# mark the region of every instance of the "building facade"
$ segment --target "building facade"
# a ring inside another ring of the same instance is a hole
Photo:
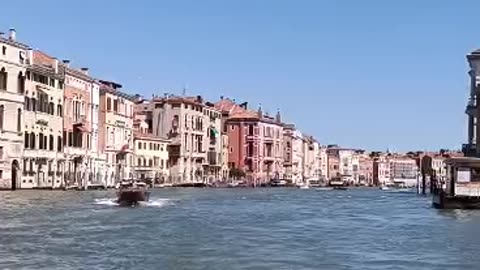
[[[204,111],[204,106],[202,97],[178,97],[170,95],[161,98],[157,97],[152,100],[152,120],[153,134],[156,136],[169,138],[171,142],[168,147],[169,159],[170,177],[168,181],[174,183],[183,183],[206,182],[208,179],[208,173],[205,169],[208,167],[207,150],[207,127],[208,123],[205,118]]]
[[[222,158],[223,146],[222,147],[223,140],[221,132],[222,130],[222,115],[220,111],[214,108],[214,104],[207,103],[203,111],[204,115],[205,123],[207,123],[206,132],[206,140],[205,144],[208,145],[207,154],[207,164],[205,170],[206,175],[208,183],[212,183],[217,181],[221,181],[223,176],[222,166],[225,162],[222,162]]]
[[[26,85],[24,101],[24,150],[23,165],[24,169],[22,179],[22,188],[59,188],[65,185],[68,177],[63,150],[63,146],[66,138],[63,137],[63,115],[65,70],[58,60],[40,51],[33,50],[28,52],[29,65],[26,72]]]
[[[335,146],[328,146],[326,150],[327,154],[327,158],[328,176],[328,180],[337,179],[342,177],[340,170],[340,161],[339,148]]]
[[[9,37],[4,37],[0,35],[0,123],[0,160],[2,161],[0,165],[0,189],[14,189],[34,186],[33,179],[31,178],[22,177],[22,169],[25,170],[22,160],[23,150],[23,132],[25,123],[23,114],[24,112],[24,97],[26,86],[26,69],[30,59],[26,56],[29,52],[29,47],[16,41],[16,33],[14,29],[10,29]]]
[[[359,153],[358,160],[359,158],[359,167],[358,180],[359,184],[368,185],[373,185],[373,160],[369,155],[364,152],[363,153]]]
[[[133,146],[134,141],[133,130],[133,107],[135,98],[120,91],[122,85],[112,82],[104,81],[100,81],[100,99],[99,128],[99,149],[105,154],[105,177],[103,181],[107,187],[114,187],[118,182],[124,179],[129,179],[133,178],[133,164],[134,150]]]
[[[99,128],[100,100],[100,83],[96,80],[91,83],[91,115],[90,122],[91,120],[90,145],[90,171],[93,177],[89,178],[89,184],[101,185],[105,185],[106,169],[106,157],[104,153],[102,148],[99,147],[99,135],[100,137]]]
[[[308,154],[308,145],[306,140],[301,132],[295,128],[294,124],[284,125],[283,133],[284,143],[283,145],[284,149],[284,170],[285,174],[284,175],[285,179],[289,180],[293,183],[302,183],[305,179],[305,172],[306,166],[305,159]]]
[[[375,185],[382,185],[390,183],[391,181],[390,159],[388,155],[382,154],[374,158],[373,169],[373,178]]]
[[[402,155],[396,155],[390,158],[390,178],[391,182],[396,183],[403,183],[409,186],[413,186],[417,184],[417,177],[419,170],[415,159],[410,158]]]
[[[246,103],[240,105],[229,99],[223,99],[215,104],[216,108],[224,115],[228,115],[225,123],[229,140],[229,149],[230,147],[229,159],[230,169],[234,168],[239,169],[245,172],[248,183],[255,186],[256,185],[268,182],[272,179],[279,179],[283,178],[284,171],[283,162],[284,158],[283,149],[283,127],[279,111],[275,118],[264,114],[260,107],[257,112],[248,110]]]
[[[152,114],[151,103],[138,96],[134,108],[134,151],[135,155],[134,160],[134,170],[135,178],[151,180],[154,184],[165,184],[169,178],[169,173],[168,160],[169,162],[168,148],[169,140],[163,137],[153,135]]]
[[[65,180],[67,186],[74,186],[86,188],[88,184],[92,182],[94,177],[91,151],[92,143],[91,139],[92,129],[92,90],[94,81],[88,74],[88,69],[84,68],[78,70],[70,67],[69,61],[64,60],[63,63],[65,71],[64,107],[63,124],[64,152],[66,160],[65,163],[67,173]]]

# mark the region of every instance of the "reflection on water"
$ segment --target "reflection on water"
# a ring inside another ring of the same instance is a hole
[[[223,269],[480,269],[480,238],[478,231],[480,224],[480,211],[441,211],[432,209],[428,198],[409,193],[394,193],[371,189],[338,191],[287,189],[167,189],[155,191],[151,194],[152,201],[135,208],[117,207],[114,191],[72,192],[18,191],[0,193],[0,269]]]

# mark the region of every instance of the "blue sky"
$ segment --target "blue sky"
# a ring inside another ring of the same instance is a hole
[[[294,1],[268,0],[138,1],[90,0],[76,1],[30,0],[20,4],[13,0],[2,3],[0,26],[4,32],[15,26],[19,40],[61,59],[70,59],[75,67],[89,67],[92,74],[99,78],[119,81],[129,93],[140,93],[146,97],[166,92],[180,94],[186,85],[188,94],[200,94],[212,100],[218,99],[221,95],[249,102],[255,110],[260,102],[272,115],[278,107],[282,112],[284,120],[295,123],[302,131],[314,135],[323,143],[378,150],[394,150],[458,148],[466,141],[466,117],[464,113],[468,91],[467,65],[464,54],[480,46],[480,27],[477,20],[480,1],[468,0],[459,1],[415,0],[394,1],[372,0],[304,0]]]

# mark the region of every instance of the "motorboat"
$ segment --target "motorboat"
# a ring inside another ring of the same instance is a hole
[[[305,183],[299,183],[301,184],[297,184],[297,187],[300,189],[308,189],[310,188],[309,184]]]
[[[137,205],[141,202],[145,202],[149,200],[150,191],[148,191],[148,187],[146,183],[142,182],[132,181],[124,181],[120,183],[117,193],[117,203],[122,206],[133,206]]]
[[[381,185],[380,190],[390,190],[390,187],[386,186],[382,186]]]

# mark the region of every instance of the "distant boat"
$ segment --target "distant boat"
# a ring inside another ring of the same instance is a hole
[[[342,186],[336,186],[332,188],[335,190],[346,190],[349,188]]]
[[[311,187],[306,183],[300,183],[302,184],[297,184],[297,187],[300,189],[308,189]]]
[[[382,186],[381,185],[380,190],[389,190],[391,189],[387,186]]]
[[[334,189],[333,187],[319,187],[314,189],[317,189],[315,190],[324,191],[330,191]]]

